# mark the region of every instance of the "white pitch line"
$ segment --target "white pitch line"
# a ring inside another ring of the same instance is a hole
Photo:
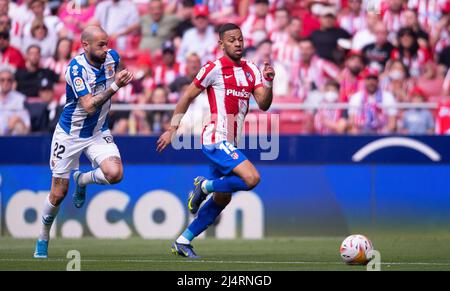
[[[132,263],[205,263],[228,264],[255,264],[278,265],[283,264],[290,265],[343,265],[343,262],[319,262],[297,261],[229,261],[222,261],[200,260],[173,260],[129,259],[115,259],[111,260],[91,259],[81,259],[81,262],[101,262]],[[412,265],[435,266],[450,266],[450,261],[449,263],[425,262],[382,262],[381,265]],[[0,262],[67,262],[67,260],[63,259],[0,259]]]

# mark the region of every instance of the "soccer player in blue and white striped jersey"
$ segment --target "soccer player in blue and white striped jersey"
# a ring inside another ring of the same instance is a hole
[[[50,166],[52,171],[52,185],[50,194],[46,200],[42,214],[42,225],[34,254],[34,258],[47,258],[50,228],[58,212],[60,205],[67,193],[71,171],[75,169],[74,178],[76,188],[73,198],[74,207],[81,208],[85,201],[87,184],[99,184],[104,185],[119,183],[123,176],[123,167],[118,149],[114,142],[108,127],[108,115],[111,104],[111,98],[120,88],[130,83],[133,77],[132,73],[125,70],[117,72],[120,58],[117,52],[108,48],[108,35],[103,29],[97,26],[89,26],[83,32],[81,38],[84,53],[77,56],[72,60],[66,70],[66,104],[54,133],[51,148]],[[83,174],[78,170],[80,157],[83,152],[92,163],[94,170]]]

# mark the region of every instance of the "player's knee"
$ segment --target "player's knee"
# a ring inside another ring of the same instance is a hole
[[[259,173],[255,172],[257,173],[252,173],[247,175],[244,177],[244,181],[250,190],[254,188],[258,185],[260,181],[260,177]]]
[[[114,167],[107,170],[104,173],[106,180],[111,184],[116,184],[120,182],[123,178],[123,171],[122,169],[118,167]]]

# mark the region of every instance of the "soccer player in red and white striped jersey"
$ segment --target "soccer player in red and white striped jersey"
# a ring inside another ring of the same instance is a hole
[[[273,94],[272,83],[275,73],[272,67],[266,61],[262,74],[255,64],[242,59],[244,44],[242,32],[237,25],[230,23],[222,25],[219,29],[219,46],[224,52],[224,56],[213,62],[209,62],[203,66],[176,106],[170,129],[161,136],[157,143],[157,150],[161,152],[169,145],[177,130],[182,116],[187,110],[191,103],[202,91],[206,90],[210,106],[211,116],[211,122],[204,127],[202,138],[202,150],[211,162],[211,171],[209,179],[198,177],[194,180],[194,190],[189,194],[188,207],[192,214],[198,213],[196,218],[172,245],[172,252],[188,258],[198,258],[191,245],[191,241],[208,228],[231,200],[232,193],[240,190],[247,191],[252,189],[260,182],[260,176],[255,167],[236,146],[249,106],[249,99],[253,96],[260,109],[266,111],[271,106]],[[200,205],[210,193],[214,193],[212,198],[205,202],[200,209]]]

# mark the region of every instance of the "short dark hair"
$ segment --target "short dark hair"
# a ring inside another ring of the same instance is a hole
[[[340,85],[337,81],[333,80],[328,80],[327,82],[326,80],[325,87],[327,86],[331,86],[337,89],[338,90],[340,90]]]
[[[237,25],[233,23],[228,23],[221,25],[218,30],[219,36],[221,40],[223,37],[225,32],[232,30],[239,29],[240,31],[240,27]]]
[[[27,47],[26,52],[26,53],[30,53],[28,52],[32,49],[35,48],[39,50],[40,53],[41,51],[41,47],[39,45],[35,44],[31,44],[31,45]]]

